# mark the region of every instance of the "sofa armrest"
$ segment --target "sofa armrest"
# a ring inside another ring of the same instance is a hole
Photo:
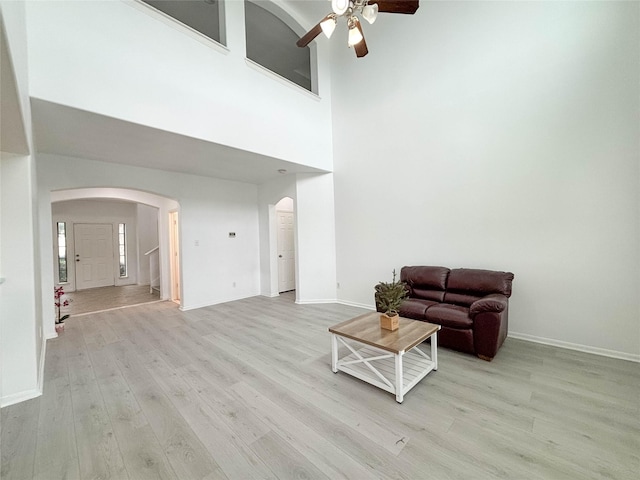
[[[501,294],[490,294],[472,303],[470,307],[470,313],[472,317],[480,313],[493,312],[499,313],[505,310],[508,305],[508,300],[506,296]]]

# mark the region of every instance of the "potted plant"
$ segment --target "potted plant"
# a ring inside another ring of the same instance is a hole
[[[69,305],[69,301],[66,299],[63,300],[64,290],[62,286],[54,287],[54,304],[56,308],[56,317],[55,326],[56,332],[60,332],[64,330],[64,321],[70,317],[69,313],[61,317],[61,307],[65,307]]]
[[[399,325],[399,316],[398,311],[402,302],[408,295],[406,284],[403,282],[396,281],[396,272],[394,268],[392,282],[379,282],[375,287],[375,298],[377,310],[381,312],[380,323],[382,328],[389,330],[396,330]]]

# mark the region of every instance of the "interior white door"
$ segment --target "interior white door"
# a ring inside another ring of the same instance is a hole
[[[106,286],[115,285],[114,272],[113,227],[109,224],[74,224],[74,231],[76,286],[76,290]]]
[[[295,256],[294,233],[294,216],[293,212],[281,211],[277,211],[278,234],[277,238],[278,248],[278,264],[279,286],[279,292],[291,291],[295,289]]]

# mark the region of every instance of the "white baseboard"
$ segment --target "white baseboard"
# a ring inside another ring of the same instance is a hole
[[[567,342],[515,332],[509,332],[508,337],[552,346],[572,350],[608,357],[640,363],[640,355],[631,354],[617,351]]]
[[[6,396],[0,399],[0,408],[2,408],[35,398],[41,395],[42,391],[36,388],[36,389],[29,390]]]
[[[47,340],[43,335],[42,343],[40,360],[37,384],[41,395],[44,388],[44,374],[45,366],[46,348]]]
[[[309,299],[305,300],[296,300],[295,303],[300,305],[313,304],[325,304],[338,303],[336,299]]]
[[[374,311],[376,310],[375,306],[373,306],[369,304],[360,304],[360,303],[341,300],[338,300],[337,303],[344,305],[349,306],[366,309],[369,310]]]
[[[43,335],[42,344],[42,350],[40,360],[38,367],[37,384],[37,388],[2,397],[0,400],[0,408],[3,408],[12,405],[41,396],[43,392],[46,349],[46,343],[47,339]]]
[[[251,293],[253,294],[244,295],[236,297],[230,297],[225,299],[214,301],[209,303],[205,303],[194,305],[187,306],[181,305],[179,308],[180,311],[187,311],[216,305],[254,297],[260,295],[256,293]]]

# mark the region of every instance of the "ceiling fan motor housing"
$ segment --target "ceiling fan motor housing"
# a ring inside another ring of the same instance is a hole
[[[346,13],[349,8],[351,3],[350,0],[331,0],[332,9],[336,15],[342,15]]]

